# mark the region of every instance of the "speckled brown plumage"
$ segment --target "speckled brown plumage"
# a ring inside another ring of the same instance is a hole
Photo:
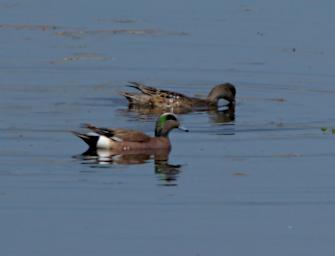
[[[219,99],[224,99],[228,101],[228,103],[234,103],[235,100],[236,90],[233,84],[227,83],[217,85],[213,88],[205,99],[202,99],[194,97],[190,97],[183,94],[171,91],[164,90],[153,87],[147,86],[143,84],[136,82],[129,82],[130,86],[140,91],[140,93],[121,92],[121,94],[128,99],[130,105],[138,105],[151,107],[166,108],[176,108],[197,109],[212,108],[217,106]]]

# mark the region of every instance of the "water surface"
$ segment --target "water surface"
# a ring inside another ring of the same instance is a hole
[[[114,2],[34,1],[0,1],[0,8],[0,122],[0,195],[1,255],[246,255],[334,255],[335,176],[334,171],[335,141],[331,129],[335,127],[335,119],[331,110],[335,108],[334,68],[333,2],[282,1],[277,3],[262,1],[243,2],[229,1],[213,1],[206,3],[199,1],[132,1]],[[190,129],[191,133],[171,132],[173,148],[165,161],[158,161],[151,155],[129,160],[79,156],[87,147],[68,131],[80,128],[80,124],[87,122],[102,126],[136,128],[152,134],[157,114],[128,110],[126,101],[118,95],[127,83],[134,80],[192,95],[206,95],[215,84],[228,81],[236,85],[238,94],[235,112],[205,112],[180,115],[181,122]]]

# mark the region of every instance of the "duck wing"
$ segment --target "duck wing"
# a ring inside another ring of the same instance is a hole
[[[134,130],[125,129],[121,129],[117,128],[118,129],[103,128],[99,128],[93,125],[89,124],[84,124],[84,127],[89,129],[94,132],[98,134],[106,137],[115,141],[140,142],[147,142],[149,141],[151,137],[142,132]]]
[[[178,99],[187,98],[187,96],[183,94],[171,91],[159,89],[154,87],[144,85],[144,84],[137,82],[129,82],[130,86],[140,91],[144,94],[152,96],[157,96],[169,99]]]

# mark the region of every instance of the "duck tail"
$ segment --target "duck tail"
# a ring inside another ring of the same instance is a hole
[[[143,84],[135,81],[130,81],[127,83],[129,83],[128,87],[131,87],[139,90],[142,91],[143,89],[143,88],[147,87]]]
[[[74,131],[71,131],[72,133],[81,139],[91,148],[96,148],[99,137],[100,136],[95,135],[85,134]]]
[[[160,90],[154,87],[148,86],[138,82],[129,81],[128,83],[129,83],[128,87],[131,87],[136,89],[140,91],[144,94],[149,95],[154,95],[160,92],[164,92],[164,90]]]
[[[139,93],[135,93],[123,92],[120,94],[125,97],[128,100],[129,106],[134,105],[144,105],[151,106],[151,97],[148,95]]]
[[[128,100],[129,104],[131,104],[135,103],[135,94],[127,92],[121,92],[120,95],[123,96]]]

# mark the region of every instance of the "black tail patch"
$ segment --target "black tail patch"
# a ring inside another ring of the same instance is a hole
[[[80,138],[86,143],[87,143],[90,148],[93,149],[97,147],[97,141],[98,143],[99,136],[94,135],[90,135],[81,133],[74,131],[71,132],[76,135],[76,136]]]

